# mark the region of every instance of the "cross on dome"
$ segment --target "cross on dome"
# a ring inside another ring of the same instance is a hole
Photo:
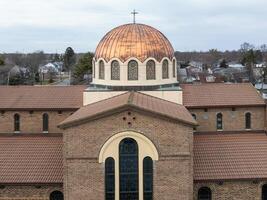
[[[133,22],[135,25],[136,19],[136,15],[139,14],[139,13],[135,11],[135,8],[132,13],[131,11],[131,13],[133,16]]]

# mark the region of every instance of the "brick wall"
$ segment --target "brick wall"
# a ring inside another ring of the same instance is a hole
[[[13,133],[14,131],[14,114],[17,113],[20,115],[20,132],[23,133],[42,133],[43,126],[43,122],[42,115],[46,112],[49,116],[49,132],[52,133],[57,133],[62,132],[61,130],[57,128],[57,125],[65,119],[72,113],[75,111],[62,111],[62,114],[59,114],[58,111],[34,111],[31,115],[29,111],[7,111],[4,113],[0,113],[0,134],[3,133]]]
[[[221,183],[223,184],[219,184],[219,182],[195,183],[194,186],[194,200],[197,200],[197,196],[199,188],[204,187],[208,187],[211,189],[212,193],[212,200],[261,200],[262,190],[262,185],[267,183],[267,181],[264,181],[254,182],[251,180],[244,181],[238,180],[240,181],[225,181]]]
[[[139,132],[143,134],[153,142],[159,153],[159,161],[154,161],[154,200],[178,200],[176,199],[186,200],[192,199],[193,190],[192,153],[192,128],[179,123],[164,119],[134,112],[133,111],[129,117],[128,112],[123,112],[106,117],[64,130],[64,156],[65,160],[64,183],[65,198],[68,200],[76,199],[77,200],[87,200],[104,199],[104,165],[98,163],[98,156],[101,148],[106,141],[112,136],[119,132],[130,130]],[[131,126],[127,125],[129,121],[133,124]],[[126,116],[126,120],[122,119]]]
[[[193,115],[193,112],[196,116],[197,121],[199,125],[196,130],[199,131],[216,131],[216,116],[219,112],[223,114],[223,130],[228,131],[232,131],[245,130],[245,113],[250,111],[251,115],[251,129],[254,130],[264,130],[265,128],[265,112],[266,112],[264,107],[250,107],[242,108],[236,107],[234,112],[233,110],[232,112],[232,108],[208,108],[206,113],[203,109],[189,109],[189,110]]]
[[[49,200],[50,193],[54,191],[64,191],[61,189],[63,189],[61,185],[41,185],[40,189],[36,187],[31,185],[6,185],[4,189],[0,189],[0,200]]]

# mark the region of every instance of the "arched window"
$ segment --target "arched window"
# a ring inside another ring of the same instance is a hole
[[[223,128],[223,115],[220,113],[218,113],[216,119],[217,126],[217,130],[222,130]]]
[[[174,59],[173,62],[173,77],[176,77],[176,63]]]
[[[103,60],[99,61],[99,79],[105,79],[105,66],[103,61],[101,61]]]
[[[14,131],[20,131],[20,115],[16,113],[14,116]]]
[[[152,200],[153,198],[153,162],[151,158],[149,157],[145,157],[143,160],[143,184],[144,200]]]
[[[155,66],[155,62],[153,60],[149,60],[146,64],[146,79],[149,80],[155,80],[156,78]]]
[[[120,142],[119,147],[119,167],[120,195],[120,200],[138,199],[139,197],[139,190],[138,183],[139,185],[138,174],[138,146],[135,140],[131,138],[125,138]]]
[[[206,187],[203,187],[199,189],[198,192],[198,200],[211,200],[212,198],[212,194],[210,188]]]
[[[168,63],[167,59],[166,61],[165,59],[162,64],[162,78],[165,79],[169,78],[169,70],[168,67],[169,69]]]
[[[120,80],[120,67],[119,62],[115,60],[116,61],[112,61],[111,66],[111,80]]]
[[[50,194],[50,198],[48,199],[53,200],[64,200],[64,196],[62,192],[58,191],[54,191]]]
[[[115,162],[113,158],[109,157],[105,160],[105,199],[108,200],[115,200]]]
[[[267,184],[264,184],[262,187],[262,200],[267,200]]]
[[[47,113],[44,113],[43,116],[43,132],[47,132],[49,128],[49,117]]]
[[[245,128],[247,129],[251,129],[251,112],[250,114],[249,112],[245,114]]]
[[[128,66],[128,80],[138,80],[138,63],[136,61],[132,60],[133,61],[129,61]]]

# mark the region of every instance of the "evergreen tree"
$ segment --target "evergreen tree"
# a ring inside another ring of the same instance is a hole
[[[70,47],[68,47],[65,52],[63,60],[64,62],[64,67],[66,71],[71,71],[76,62],[76,58],[74,50]]]
[[[80,58],[78,62],[75,66],[73,76],[76,83],[82,81],[85,74],[91,73],[92,71],[92,60],[94,56],[94,54],[90,52],[89,52],[87,53],[86,53]]]
[[[0,66],[5,64],[4,59],[4,57],[3,59],[0,55]]]

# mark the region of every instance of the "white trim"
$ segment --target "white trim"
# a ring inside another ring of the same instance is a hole
[[[106,141],[104,145],[102,147],[99,154],[99,163],[104,163],[106,159],[106,158],[111,157],[114,159],[115,163],[115,200],[119,200],[120,191],[119,186],[119,145],[121,141],[125,138],[131,138],[133,139],[137,142],[138,146],[138,162],[139,168],[138,166],[139,178],[139,200],[143,200],[143,159],[148,156],[152,158],[153,162],[154,161],[159,159],[159,155],[157,150],[153,143],[146,137],[140,133],[132,131],[124,131],[126,132],[121,132],[114,135]]]

